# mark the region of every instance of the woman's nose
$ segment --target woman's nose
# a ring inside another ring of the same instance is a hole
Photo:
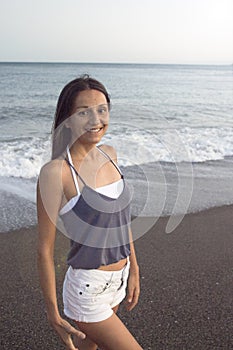
[[[98,124],[100,120],[99,115],[97,110],[93,108],[93,109],[90,110],[90,121],[94,124]]]

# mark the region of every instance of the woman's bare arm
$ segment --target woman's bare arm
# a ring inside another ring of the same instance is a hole
[[[128,283],[127,289],[126,306],[127,310],[130,311],[135,307],[138,302],[139,297],[140,293],[140,284],[139,267],[137,262],[135,250],[134,245],[132,238],[132,233],[131,229],[129,229],[130,241],[130,248],[131,252],[130,257],[130,269]]]
[[[73,327],[65,320],[61,318],[58,308],[56,290],[56,281],[54,263],[54,246],[56,234],[56,224],[58,213],[60,207],[62,195],[61,167],[59,163],[55,161],[53,164],[50,163],[42,168],[39,178],[37,188],[37,200],[38,222],[39,231],[38,240],[38,267],[40,282],[46,306],[47,316],[49,323],[57,332],[68,349],[72,350],[76,349],[74,346],[71,338],[71,334],[84,338],[84,334]]]

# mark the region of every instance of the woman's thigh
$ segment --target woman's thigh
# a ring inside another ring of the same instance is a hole
[[[93,344],[97,344],[101,350],[142,350],[142,347],[140,346],[132,335],[121,321],[118,316],[114,313],[111,317],[103,321],[90,323],[77,322],[78,328],[86,334],[89,340],[93,341]]]
[[[91,340],[87,337],[83,340],[79,339],[76,337],[74,337],[74,342],[73,340],[74,346],[78,347],[79,350],[97,350],[97,345]]]
[[[74,345],[77,346],[78,346],[79,350],[97,350],[97,345],[91,340],[87,337],[86,336],[85,340],[78,339],[76,336],[74,340]],[[119,305],[117,305],[111,309],[114,311],[112,312],[117,313],[118,309],[119,309]]]

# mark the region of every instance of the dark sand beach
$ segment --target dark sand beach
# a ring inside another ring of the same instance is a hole
[[[149,232],[135,242],[140,269],[141,281],[141,295],[139,304],[131,313],[127,313],[122,305],[119,314],[123,320],[145,350],[187,350],[192,349],[196,350],[233,349],[233,206],[224,206],[186,215],[176,230],[169,234],[165,233],[167,218],[160,218]],[[36,250],[37,230],[35,226],[25,229],[0,234],[1,252],[1,268],[0,272],[1,286],[1,349],[59,350],[64,348],[54,332],[49,328],[46,318],[44,305],[38,282],[36,263]],[[62,311],[61,295],[62,283],[66,267],[65,260],[69,242],[63,235],[58,234],[55,254],[59,303]]]

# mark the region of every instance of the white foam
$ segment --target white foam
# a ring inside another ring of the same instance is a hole
[[[186,146],[190,155],[190,160],[193,162],[204,162],[210,160],[217,160],[224,159],[224,157],[231,156],[233,155],[233,128],[228,127],[222,128],[198,128],[192,129],[186,126],[183,130],[179,132],[181,138],[183,142]]]
[[[51,144],[48,138],[32,138],[28,139],[24,138],[6,142],[1,142],[0,155],[0,176],[13,177],[20,177],[29,179],[38,176],[40,169],[45,162],[49,160]]]
[[[106,141],[114,146],[117,150],[120,165],[128,166],[134,164],[139,164],[159,161],[175,163],[180,162],[203,162],[211,160],[220,160],[233,155],[233,128],[229,127],[219,128],[195,128],[185,127],[181,129],[161,129],[154,132],[152,131],[143,132],[139,130],[128,131],[124,136],[115,134],[114,137],[106,137]]]
[[[233,155],[233,128],[229,127],[216,128],[197,128],[186,127],[178,129],[167,128],[156,130],[146,130],[134,129],[127,126],[123,137],[121,129],[115,130],[114,134],[107,134],[103,141],[114,146],[117,149],[119,165],[127,166],[137,164],[144,164],[159,161],[175,163],[180,162],[204,162],[210,160],[217,160],[224,159],[224,157]],[[1,142],[0,153],[0,176],[11,177],[21,177],[27,179],[37,177],[43,164],[49,160],[51,151],[51,142],[49,138],[38,138],[25,138]]]

